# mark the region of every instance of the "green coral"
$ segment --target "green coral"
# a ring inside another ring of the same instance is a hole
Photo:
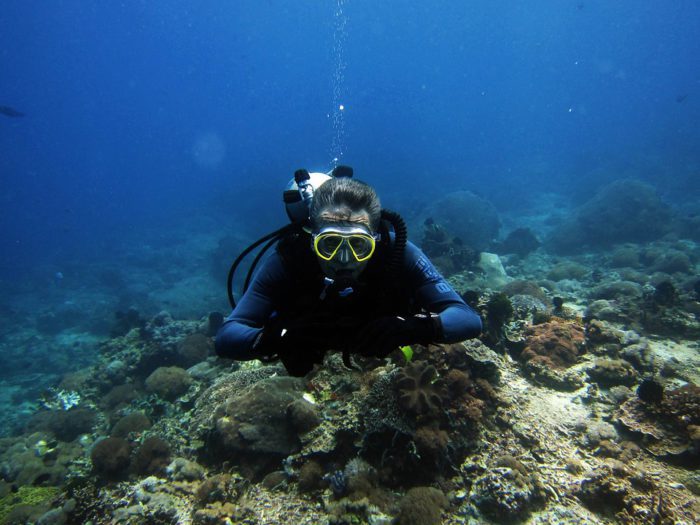
[[[0,524],[5,524],[11,512],[16,508],[22,506],[33,506],[45,503],[57,496],[60,492],[59,487],[29,486],[21,486],[17,492],[8,494],[0,499]]]

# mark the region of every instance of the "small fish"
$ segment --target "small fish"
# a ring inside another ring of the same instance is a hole
[[[25,114],[14,109],[14,108],[7,106],[0,106],[0,113],[1,113],[9,117],[13,117],[13,118],[26,116],[25,115]]]
[[[675,99],[677,103],[681,103],[685,101],[688,95],[686,94],[679,94]]]

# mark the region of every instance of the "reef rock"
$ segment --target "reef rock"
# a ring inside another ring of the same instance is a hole
[[[671,458],[681,455],[687,464],[693,464],[697,466],[700,461],[700,433],[698,429],[700,425],[700,387],[690,384],[680,388],[664,392],[660,403],[645,402],[637,397],[632,397],[620,407],[615,416],[624,428],[642,437],[647,449],[654,454],[663,458]]]
[[[530,253],[538,248],[541,244],[532,231],[528,228],[521,227],[511,231],[503,241],[495,245],[496,251],[501,254],[515,254],[521,257],[525,257]]]
[[[568,373],[566,369],[577,362],[579,355],[583,353],[585,346],[583,327],[576,323],[560,320],[554,320],[549,322],[531,326],[525,329],[526,345],[520,356],[525,363],[525,370],[532,378],[541,383],[551,387],[563,390],[574,390],[583,385],[580,377],[572,373]]]
[[[500,259],[497,254],[482,252],[479,257],[479,261],[477,265],[481,270],[484,273],[487,285],[492,288],[499,288],[505,285],[508,281],[508,277]]]
[[[280,459],[300,450],[299,429],[299,415],[302,411],[297,403],[309,403],[303,400],[303,383],[300,379],[289,377],[272,377],[258,382],[219,405],[214,412],[214,427],[211,432],[211,437],[215,456],[211,459],[218,461],[229,459],[237,460],[251,469],[253,475],[264,473],[268,467],[277,467]],[[313,418],[309,417],[308,410],[304,410],[304,424],[308,426]]]
[[[504,521],[508,522],[522,519],[542,501],[542,491],[533,480],[531,476],[526,476],[517,469],[506,467],[489,468],[487,473],[476,479],[473,485],[470,499],[484,515],[500,522]]]
[[[637,374],[631,364],[621,359],[598,359],[588,371],[589,377],[601,386],[607,388],[620,385],[631,386],[637,382]]]
[[[562,253],[571,253],[593,248],[604,248],[615,244],[629,242],[644,242],[658,239],[671,229],[671,211],[667,204],[661,201],[653,187],[637,180],[618,180],[604,187],[598,194],[575,211],[573,218],[559,226],[549,238],[548,243],[555,251]]]
[[[461,239],[463,243],[477,250],[485,250],[497,236],[500,226],[500,220],[494,205],[469,191],[457,191],[446,195],[432,204],[426,209],[424,219],[431,218],[436,222]]]

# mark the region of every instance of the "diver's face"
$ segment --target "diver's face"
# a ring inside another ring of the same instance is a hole
[[[319,228],[314,231],[314,248],[320,266],[325,275],[333,280],[342,277],[356,279],[366,267],[371,257],[361,260],[367,252],[363,253],[363,237],[373,237],[369,224],[369,216],[367,212],[349,213],[344,213],[339,210],[324,210],[320,215]],[[324,235],[331,235],[330,247],[324,251]],[[336,234],[347,237],[342,242],[338,242],[339,236],[332,237]],[[359,240],[359,245],[354,243]]]

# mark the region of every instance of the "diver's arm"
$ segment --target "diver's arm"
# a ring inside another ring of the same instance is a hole
[[[440,274],[434,266],[421,250],[413,244],[408,241],[404,261],[404,267],[408,273],[408,280],[414,290],[414,297],[420,307],[438,316],[435,343],[452,343],[472,338],[478,337],[482,329],[482,323],[478,314],[468,306]]]
[[[266,259],[256,273],[249,287],[217,333],[215,347],[218,356],[238,360],[250,360],[260,357],[253,352],[253,346],[275,309],[275,298],[286,285],[287,279],[287,272],[283,265],[280,255],[275,251]]]

